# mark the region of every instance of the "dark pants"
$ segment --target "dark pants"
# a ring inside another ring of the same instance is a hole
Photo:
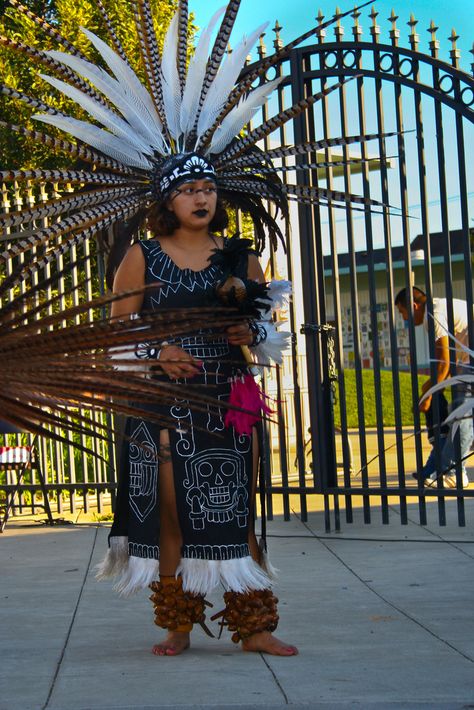
[[[441,437],[446,437],[449,431],[449,425],[442,424],[448,416],[449,410],[448,401],[442,392],[435,392],[432,397],[430,407],[425,414],[426,425],[428,438],[431,443],[434,444],[435,438],[435,432],[436,426],[434,408],[435,398],[437,398],[439,410],[439,425],[440,423],[439,432]]]

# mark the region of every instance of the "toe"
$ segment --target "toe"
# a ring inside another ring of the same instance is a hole
[[[164,647],[160,645],[155,645],[152,649],[153,654],[155,655],[162,656],[166,655],[167,651],[168,650]]]

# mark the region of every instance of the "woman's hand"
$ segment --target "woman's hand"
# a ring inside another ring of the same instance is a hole
[[[164,345],[161,349],[160,355],[157,361],[164,372],[171,379],[191,378],[200,372],[203,362],[195,359],[182,348],[175,345]]]
[[[248,346],[252,344],[254,336],[248,324],[246,323],[242,323],[234,326],[230,326],[227,330],[228,342],[232,345],[246,345]]]

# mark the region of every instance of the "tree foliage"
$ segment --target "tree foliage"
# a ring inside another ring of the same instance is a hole
[[[97,53],[80,30],[81,25],[92,31],[110,44],[108,32],[96,2],[92,0],[23,0],[23,4],[40,17],[44,19],[97,64],[101,61]],[[50,73],[45,66],[36,64],[28,57],[0,44],[0,74],[2,83],[28,95],[42,100],[60,110],[80,118],[85,117],[73,102],[63,97],[38,75],[42,73]],[[49,149],[6,129],[0,128],[0,168],[51,167],[68,164],[68,156],[52,156]],[[144,81],[144,74],[140,59],[139,46],[133,13],[133,4],[121,0],[102,0],[118,38],[134,70]],[[30,47],[43,50],[64,49],[40,27],[17,9],[7,5],[0,20],[0,35],[22,42]],[[0,120],[38,130],[45,130],[40,124],[29,117],[36,111],[22,102],[2,96],[0,107]],[[155,30],[161,48],[165,31],[176,9],[176,3],[171,0],[150,0],[155,22]],[[48,127],[47,132],[55,135],[55,129]],[[194,28],[191,23],[189,35],[193,36]]]

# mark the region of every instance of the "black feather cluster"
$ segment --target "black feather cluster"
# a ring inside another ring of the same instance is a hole
[[[232,237],[225,240],[224,247],[215,249],[213,254],[209,260],[212,265],[217,266],[223,274],[222,283],[230,276],[235,276],[242,279],[246,279],[248,271],[248,258],[249,254],[255,254],[252,239],[241,238],[238,233]]]
[[[270,309],[270,300],[268,296],[268,286],[251,279],[247,279],[249,254],[255,253],[252,240],[241,238],[237,234],[226,241],[223,249],[216,249],[210,259],[211,264],[218,266],[222,273],[222,277],[215,287],[213,297],[217,302],[238,310],[239,313],[254,318],[259,318],[262,310],[266,312]]]
[[[240,302],[236,304],[231,303],[230,305],[236,305],[240,313],[247,315],[250,317],[259,319],[261,316],[261,311],[269,312],[271,305],[271,301],[268,295],[268,286],[250,279],[244,279],[246,298],[240,300]]]

